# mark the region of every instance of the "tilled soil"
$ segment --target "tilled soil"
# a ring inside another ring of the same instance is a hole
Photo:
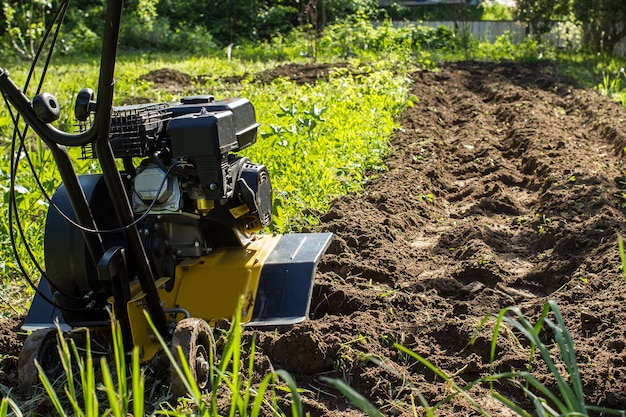
[[[245,330],[247,344],[255,334],[259,373],[272,369],[288,369],[302,389],[306,411],[313,416],[355,416],[361,414],[321,377],[342,379],[388,415],[412,415],[421,395],[432,406],[453,393],[452,385],[393,344],[399,344],[424,357],[462,386],[489,374],[491,341],[494,319],[482,320],[508,306],[518,306],[534,323],[547,299],[556,301],[573,338],[587,404],[626,410],[626,283],[620,267],[617,234],[626,234],[622,205],[626,109],[556,73],[550,64],[468,63],[445,64],[439,71],[412,73],[414,104],[401,115],[401,128],[391,140],[393,151],[387,159],[388,171],[377,173],[361,194],[339,198],[322,218],[321,230],[334,232],[335,238],[319,267],[309,321],[278,331]],[[529,345],[520,334],[501,329],[492,372],[531,369],[550,389],[557,390],[540,357],[536,356],[529,368]],[[15,382],[15,358],[21,342],[15,335],[15,322],[2,322],[0,383],[9,387]],[[467,392],[486,412],[498,417],[512,414],[492,397],[487,384],[478,384]],[[440,416],[479,415],[467,399],[456,396],[435,410]],[[498,382],[494,387],[499,393],[529,409],[531,405],[516,385]],[[557,347],[553,346],[555,360],[561,370]]]

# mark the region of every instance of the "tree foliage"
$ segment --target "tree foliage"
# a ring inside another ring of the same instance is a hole
[[[378,2],[374,0],[125,0],[120,44],[122,48],[136,49],[194,49],[193,44],[218,46],[225,47],[230,44],[240,44],[247,41],[264,40],[285,34],[299,26],[319,32],[328,24],[344,20],[351,15],[361,12],[372,17],[378,10]],[[44,27],[46,14],[57,8],[62,0],[0,0],[3,6],[0,10],[0,35],[6,47],[27,56],[34,46]],[[66,49],[81,52],[97,49],[98,34],[102,33],[103,14],[106,6],[106,0],[72,0],[64,25],[63,40]]]
[[[417,7],[408,7],[397,3],[393,3],[384,9],[386,15],[393,20],[402,21],[402,20],[413,21],[434,21],[457,20],[480,20],[483,14],[484,8],[469,1],[469,0],[463,2],[448,4],[428,4]]]
[[[575,20],[582,28],[584,45],[594,51],[611,53],[618,42],[626,36],[626,0],[517,0],[517,18],[529,22],[534,32],[540,34],[549,31],[555,21],[560,20]]]
[[[51,3],[45,0],[33,0],[27,2],[12,0],[3,0],[1,9],[2,17],[1,28],[5,35],[6,41],[19,56],[26,59],[31,59],[34,55],[38,45],[38,41],[45,29],[46,21],[52,7]]]
[[[594,50],[600,52],[606,52],[611,53],[618,42],[626,36],[626,0],[573,0],[573,12],[577,20],[581,23],[583,31],[583,42]]]
[[[532,32],[540,35],[544,33],[549,32],[555,21],[565,19],[570,13],[570,0],[517,0],[517,13],[516,17],[521,20],[528,22]]]
[[[377,0],[125,0],[120,46],[127,49],[180,50],[201,51],[211,47],[226,47],[231,44],[244,44],[249,41],[268,40],[285,35],[295,28],[300,28],[315,37],[330,24],[347,21],[351,15],[373,19],[390,18],[394,20],[479,20],[491,12],[494,17],[503,15],[487,0],[476,4],[468,0],[454,4],[441,4],[409,8],[393,5],[381,10]],[[626,0],[517,0],[516,18],[527,21],[533,33],[540,35],[549,31],[557,20],[567,20],[581,26],[585,45],[596,52],[612,52],[616,44],[626,36]],[[26,58],[31,57],[53,10],[57,9],[62,0],[0,0],[0,53],[12,52]],[[72,0],[64,24],[61,40],[61,52],[98,52],[106,0]]]

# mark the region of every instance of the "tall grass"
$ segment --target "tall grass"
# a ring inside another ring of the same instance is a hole
[[[413,405],[413,413],[417,415],[419,407],[429,416],[435,416],[438,409],[458,396],[462,397],[482,415],[490,415],[472,395],[472,388],[481,384],[489,387],[492,396],[519,416],[589,416],[590,412],[626,416],[625,411],[590,405],[585,402],[582,380],[577,363],[573,340],[566,326],[557,304],[553,301],[546,301],[535,325],[516,307],[505,308],[495,316],[490,357],[493,366],[497,342],[503,326],[507,326],[526,338],[530,344],[527,370],[533,368],[537,351],[548,373],[550,385],[540,381],[530,370],[493,373],[466,384],[458,385],[453,378],[418,354],[398,344],[394,344],[398,350],[418,361],[446,383],[453,393],[431,406],[422,394],[417,394],[421,406]],[[175,355],[183,352],[170,352],[164,340],[160,339],[163,349],[179,376],[186,384],[194,415],[211,416],[221,415],[255,417],[266,414],[285,415],[279,404],[288,401],[291,416],[304,416],[302,402],[297,385],[288,373],[281,370],[270,372],[259,382],[253,379],[255,345],[253,342],[247,367],[241,357],[242,328],[236,316],[226,334],[223,350],[211,368],[210,386],[207,395],[200,391],[192,376],[185,361],[177,361]],[[62,390],[66,398],[58,396],[59,387],[49,380],[40,368],[40,378],[55,409],[63,417],[71,415],[82,417],[105,415],[124,417],[131,411],[136,416],[144,415],[144,376],[140,369],[138,350],[134,348],[130,370],[126,365],[125,355],[122,348],[120,327],[114,321],[112,332],[114,379],[105,358],[100,359],[101,382],[96,384],[96,375],[91,352],[91,343],[88,335],[84,353],[80,353],[72,339],[68,342],[59,332],[59,354],[65,373]],[[358,408],[368,416],[379,417],[383,415],[371,402],[341,380],[323,379],[341,392]],[[516,385],[533,406],[527,409],[498,392],[493,384],[499,381],[506,381]],[[16,415],[21,415],[19,408],[10,398],[5,398],[0,406],[0,417],[8,416],[11,411]],[[154,413],[180,417],[188,415],[188,411],[163,408]],[[557,345],[559,354],[555,357],[551,349],[552,341]],[[545,333],[552,335],[549,340],[545,340]],[[127,381],[127,372],[130,372],[130,386]],[[481,326],[489,322],[486,317]],[[565,372],[560,371],[560,366],[564,366]],[[106,396],[97,396],[98,391]]]
[[[210,385],[206,393],[200,390],[189,369],[189,365],[180,349],[176,352],[171,352],[165,341],[152,326],[170,363],[187,388],[188,398],[179,404],[192,403],[192,408],[177,406],[175,397],[170,404],[164,404],[150,415],[186,416],[191,414],[208,417],[223,416],[257,417],[261,415],[292,416],[304,416],[303,407],[299,389],[290,374],[283,370],[270,371],[258,382],[254,377],[254,358],[255,346],[253,342],[249,352],[250,358],[247,363],[242,358],[242,326],[237,314],[224,336],[225,343],[218,356],[213,358],[210,374]],[[134,348],[130,357],[131,362],[128,366],[119,323],[113,318],[111,329],[111,355],[101,357],[98,368],[95,364],[90,333],[87,329],[85,346],[78,347],[74,340],[58,330],[58,344],[59,358],[65,374],[56,381],[50,380],[41,365],[36,363],[42,385],[53,407],[61,417],[97,417],[102,416],[121,417],[145,415],[145,376],[140,365],[138,347]],[[9,397],[5,397],[0,405],[0,417],[12,414],[21,417],[22,413],[17,403]],[[280,408],[288,403],[289,413]]]
[[[281,379],[286,383],[291,397],[291,415],[296,416],[303,416],[301,399],[295,382],[288,372],[280,370],[267,373],[257,387],[253,378],[255,345],[253,341],[249,353],[250,357],[247,369],[241,358],[242,328],[239,314],[236,314],[229,330],[225,336],[225,343],[219,358],[214,358],[210,355],[212,365],[209,374],[209,387],[208,401],[203,395],[192,375],[181,348],[175,352],[171,352],[160,335],[156,332],[163,349],[176,373],[183,382],[196,409],[195,414],[205,416],[218,416],[225,412],[228,416],[255,417],[262,415],[264,410],[276,415],[283,415],[278,403],[278,397],[276,388]],[[172,416],[184,416],[182,412],[165,410],[162,413]],[[221,409],[225,406],[217,404],[219,399],[229,398],[227,410]],[[217,364],[213,364],[213,359],[218,360]],[[150,318],[146,315],[153,328]]]
[[[491,347],[491,360],[493,364],[500,326],[505,323],[522,334],[530,342],[529,367],[532,365],[535,351],[538,351],[551,377],[556,385],[556,389],[552,388],[541,382],[529,371],[520,371],[499,373],[489,376],[484,380],[491,382],[505,379],[517,385],[532,402],[534,408],[530,411],[522,409],[521,407],[492,389],[492,395],[501,402],[519,415],[528,417],[532,415],[549,416],[571,415],[588,416],[590,411],[624,416],[626,412],[586,404],[584,395],[582,379],[578,366],[573,340],[566,326],[556,302],[550,299],[544,305],[537,323],[533,325],[524,315],[518,307],[511,307],[503,309],[498,315],[494,329]],[[547,331],[558,347],[560,363],[565,366],[565,375],[560,371],[548,345],[542,341],[543,331]]]
[[[602,82],[597,85],[597,89],[604,95],[608,96],[621,103],[626,108],[626,72],[622,66],[615,74],[605,73],[604,72]]]
[[[101,357],[99,373],[102,380],[100,384],[96,383],[96,369],[93,358],[90,332],[86,329],[86,341],[83,354],[72,338],[67,339],[61,330],[58,331],[58,345],[59,357],[64,371],[63,386],[61,391],[58,386],[59,381],[51,381],[39,363],[36,364],[41,382],[57,413],[62,417],[70,416],[83,417],[97,417],[104,414],[114,417],[127,417],[131,409],[131,401],[133,415],[139,416],[143,415],[144,399],[144,381],[139,364],[139,349],[134,347],[131,358],[132,368],[131,386],[127,382],[126,354],[123,345],[121,328],[118,321],[113,319],[111,327],[111,342],[113,349],[112,355],[115,373],[114,379],[106,357]],[[106,402],[98,395],[99,391],[106,394]],[[64,397],[59,396],[58,391],[64,392]]]

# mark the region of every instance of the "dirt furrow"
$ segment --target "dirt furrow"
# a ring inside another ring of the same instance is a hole
[[[604,305],[617,306],[626,287],[620,274],[615,234],[625,229],[619,196],[624,138],[624,109],[592,91],[581,89],[572,80],[557,76],[549,65],[463,63],[448,65],[439,72],[414,74],[414,93],[420,100],[402,116],[402,130],[395,135],[387,172],[377,174],[363,196],[340,199],[324,219],[324,228],[338,235],[322,266],[323,275],[317,289],[317,321],[338,320],[354,323],[355,331],[341,336],[341,340],[368,353],[384,357],[401,369],[404,391],[392,394],[396,375],[359,359],[334,365],[365,395],[399,414],[407,410],[410,394],[421,390],[429,401],[441,400],[446,388],[428,370],[394,351],[391,342],[402,343],[466,383],[488,371],[488,334],[482,334],[474,345],[467,345],[480,319],[507,306],[519,305],[532,317],[548,297],[558,300],[577,342],[589,402],[624,408],[626,397],[614,389],[618,377],[624,373],[623,330],[612,326],[616,318],[620,324],[626,319],[619,308],[604,309]],[[497,370],[523,369],[527,361],[527,352],[504,337],[496,365]],[[479,389],[475,390],[483,405],[497,416],[505,412]],[[453,415],[468,405],[454,401],[442,409],[442,415]],[[378,384],[359,379],[356,375],[377,375]],[[504,385],[501,391],[523,402]],[[603,354],[589,354],[600,345]]]

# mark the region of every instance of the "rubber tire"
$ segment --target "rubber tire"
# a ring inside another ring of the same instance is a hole
[[[210,361],[209,349],[213,349],[214,345],[210,327],[206,321],[198,318],[186,318],[178,322],[173,334],[171,346],[171,351],[175,359],[178,366],[182,369],[178,349],[179,345],[182,349],[183,355],[189,366],[191,374],[202,392],[209,387],[210,367]],[[187,395],[187,389],[176,371],[175,367],[170,365],[171,390],[175,398],[181,397]]]
[[[35,360],[39,363],[49,380],[53,382],[63,374],[63,370],[57,348],[58,342],[57,338],[58,330],[54,328],[40,329],[35,331],[27,337],[19,355],[18,362],[18,393],[25,395],[33,395],[37,386],[39,386],[39,375],[37,367],[35,365]]]

